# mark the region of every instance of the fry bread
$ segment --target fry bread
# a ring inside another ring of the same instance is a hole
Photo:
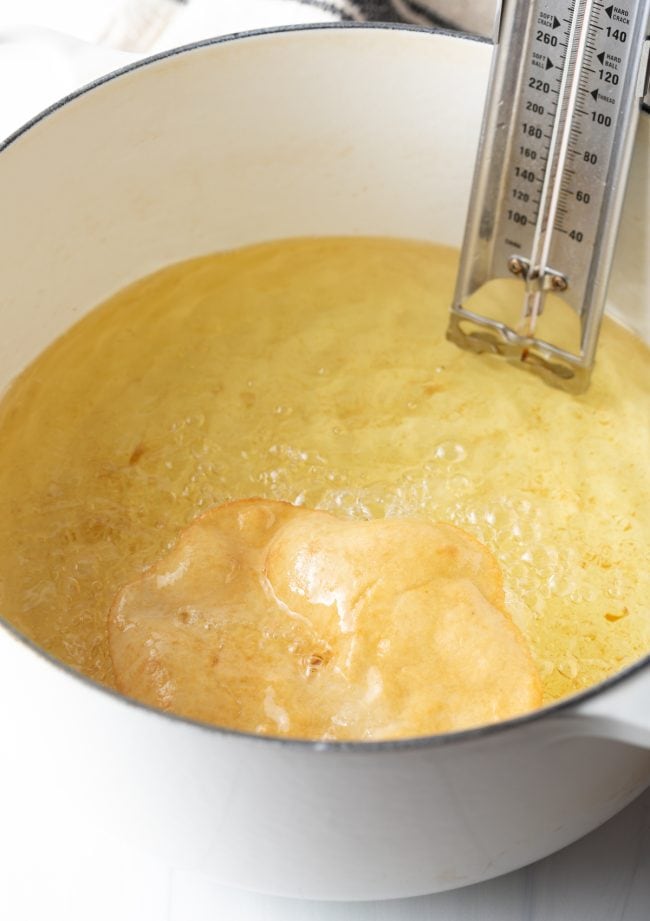
[[[454,526],[409,518],[354,521],[276,501],[253,499],[221,505],[194,521],[181,535],[173,550],[117,595],[109,615],[110,652],[119,689],[132,697],[191,718],[249,732],[306,738],[375,740],[449,732],[513,717],[541,705],[540,680],[523,636],[505,611],[501,575],[495,559],[479,542]]]

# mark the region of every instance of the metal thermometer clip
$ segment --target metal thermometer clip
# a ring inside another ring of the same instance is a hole
[[[499,353],[572,393],[586,390],[594,360],[637,121],[648,79],[650,0],[623,0],[617,5],[601,0],[504,0],[480,140],[459,271],[446,337],[466,349]],[[549,291],[562,298],[579,315],[579,347],[575,351],[534,335]],[[520,320],[515,327],[483,315],[472,306],[480,303],[480,289],[494,279],[517,277],[522,285]],[[471,310],[466,303],[474,295]]]

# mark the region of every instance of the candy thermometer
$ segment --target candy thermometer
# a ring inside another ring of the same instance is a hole
[[[447,335],[456,344],[479,352],[492,351],[544,376],[551,383],[577,393],[587,388],[594,359],[641,100],[648,87],[650,0],[628,0],[617,5],[597,0],[504,0],[483,122],[459,272]],[[535,335],[550,293],[564,300],[580,318],[575,350]],[[481,313],[481,289],[498,277],[517,279],[520,286],[521,315],[512,325]]]

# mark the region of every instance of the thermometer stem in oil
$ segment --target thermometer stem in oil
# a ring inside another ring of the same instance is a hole
[[[458,280],[448,331],[449,338],[468,349],[497,352],[541,374],[552,383],[576,392],[586,388],[594,358],[640,103],[647,86],[649,0],[623,0],[620,6],[601,0],[505,0],[487,100]],[[514,328],[469,309],[466,302],[492,279],[514,277],[523,281],[521,322]],[[579,315],[580,339],[576,352],[534,336],[548,291],[556,293]]]

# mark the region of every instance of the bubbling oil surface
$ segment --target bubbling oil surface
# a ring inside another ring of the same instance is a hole
[[[193,260],[165,269],[125,289],[83,319],[37,359],[13,385],[0,406],[0,598],[2,614],[49,651],[102,682],[113,683],[107,644],[107,612],[117,591],[159,558],[196,514],[227,500],[251,496],[286,500],[356,518],[414,515],[456,523],[493,550],[503,568],[509,609],[531,645],[549,701],[593,684],[650,650],[650,350],[622,328],[605,321],[593,383],[586,396],[568,396],[492,357],[466,354],[445,341],[444,334],[457,263],[455,251],[426,244],[383,239],[286,240]]]

